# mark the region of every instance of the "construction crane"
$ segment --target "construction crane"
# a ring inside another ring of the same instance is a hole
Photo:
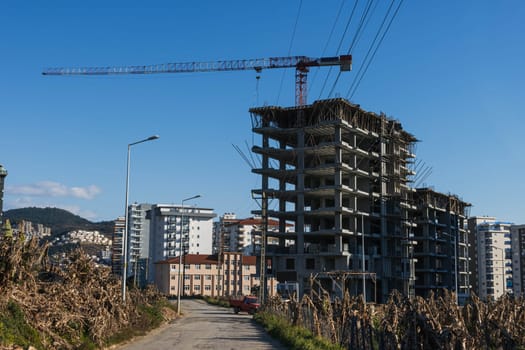
[[[334,66],[339,66],[341,71],[351,71],[352,55],[341,55],[339,56],[315,58],[303,56],[277,57],[270,58],[197,62],[172,63],[136,66],[106,67],[55,68],[48,68],[43,71],[43,75],[65,76],[70,75],[118,75],[141,74],[176,73],[210,72],[221,71],[254,70],[259,73],[264,69],[287,68],[291,68],[295,67],[295,102],[296,106],[302,106],[306,105],[307,99],[307,74],[311,67]]]

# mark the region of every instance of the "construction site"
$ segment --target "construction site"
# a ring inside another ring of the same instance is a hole
[[[310,277],[315,274],[317,282],[323,289],[336,293],[334,279],[344,279],[344,288],[356,294],[364,293],[367,300],[384,302],[394,289],[413,296],[415,276],[413,249],[413,233],[416,226],[414,219],[416,208],[413,202],[414,191],[409,184],[412,171],[410,165],[414,158],[413,148],[417,140],[413,135],[405,131],[398,121],[366,111],[344,99],[319,100],[309,105],[288,108],[276,107],[250,108],[254,134],[260,135],[260,145],[253,146],[252,151],[261,157],[262,167],[252,170],[261,176],[261,188],[253,191],[263,199],[262,209],[253,213],[279,221],[279,231],[266,234],[279,240],[279,245],[267,245],[262,259],[272,266],[272,272],[279,282],[296,281],[304,293],[311,288]],[[294,232],[286,232],[285,228],[291,224],[294,228]],[[340,270],[340,276],[332,276]]]

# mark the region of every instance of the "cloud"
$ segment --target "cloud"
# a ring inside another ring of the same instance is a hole
[[[95,185],[91,185],[86,187],[67,187],[66,185],[51,181],[43,181],[33,184],[17,186],[6,186],[6,193],[17,195],[34,196],[70,197],[89,200],[93,199],[101,192],[100,188]]]

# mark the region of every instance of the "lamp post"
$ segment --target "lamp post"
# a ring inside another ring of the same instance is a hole
[[[181,202],[181,221],[180,240],[179,253],[178,276],[178,285],[177,308],[177,313],[180,317],[181,313],[181,289],[184,289],[184,285],[182,279],[182,266],[183,246],[184,224],[184,202],[201,197],[201,195],[196,195],[191,197],[183,199]]]
[[[122,279],[122,301],[125,302],[126,300],[126,290],[127,268],[127,262],[128,258],[127,249],[128,225],[129,216],[128,211],[128,204],[129,184],[130,162],[130,154],[131,146],[141,143],[158,139],[160,137],[157,135],[153,135],[145,139],[128,144],[127,151],[127,165],[126,180],[125,203],[125,228],[122,237],[123,266]]]

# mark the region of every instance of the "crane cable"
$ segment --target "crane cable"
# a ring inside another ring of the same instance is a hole
[[[299,19],[301,11],[302,5],[302,0],[300,0],[299,6],[295,22],[289,47],[287,56],[290,56],[292,47],[294,40]],[[278,106],[281,93],[284,80],[286,71],[284,69],[281,78],[280,84],[277,97],[276,106],[277,104]]]
[[[349,99],[351,99],[355,93],[361,82],[369,67],[377,52],[379,48],[390,28],[399,11],[402,4],[404,0],[400,0],[400,1],[393,15],[388,24],[386,29],[383,33],[380,39],[378,44],[375,49],[371,57],[366,66],[364,71],[360,77],[352,92],[348,91],[347,95]]]

